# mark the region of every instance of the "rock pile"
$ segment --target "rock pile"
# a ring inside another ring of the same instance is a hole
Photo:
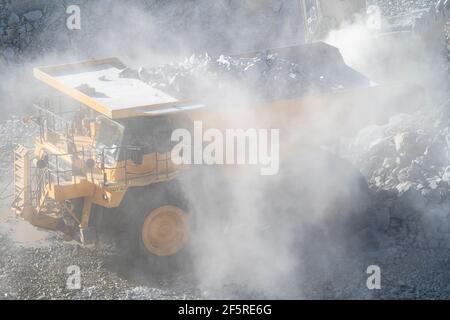
[[[382,206],[388,207],[391,226],[398,229],[398,236],[403,232],[408,232],[410,237],[425,236],[426,243],[432,246],[450,247],[450,103],[446,103],[436,110],[423,110],[413,115],[399,115],[392,118],[389,123],[383,126],[372,126],[362,130],[352,144],[351,149],[354,155],[353,160],[361,169],[373,189],[377,191],[377,196]],[[424,239],[414,239],[420,241]]]

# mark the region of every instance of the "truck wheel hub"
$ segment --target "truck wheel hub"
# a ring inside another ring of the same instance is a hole
[[[184,247],[188,239],[188,225],[186,215],[184,211],[177,207],[171,206],[163,206],[152,211],[148,214],[144,221],[142,229],[142,240],[147,250],[158,256],[170,256],[175,254]]]

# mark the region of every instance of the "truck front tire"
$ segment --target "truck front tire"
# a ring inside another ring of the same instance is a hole
[[[183,270],[189,265],[188,243],[190,235],[190,216],[187,209],[187,203],[183,198],[182,193],[173,181],[156,184],[146,188],[134,190],[130,188],[122,205],[122,213],[126,218],[126,225],[123,244],[121,246],[127,254],[145,263],[156,273],[171,273]]]

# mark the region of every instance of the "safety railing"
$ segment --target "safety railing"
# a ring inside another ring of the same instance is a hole
[[[133,146],[121,146],[119,147],[103,148],[100,154],[100,167],[103,173],[103,184],[108,185],[111,181],[108,181],[106,171],[121,171],[123,174],[123,178],[118,180],[116,179],[110,183],[129,185],[133,183],[136,180],[145,180],[151,178],[159,178],[163,177],[169,179],[171,173],[169,169],[172,162],[170,152],[163,153],[164,157],[160,157],[160,153],[154,151],[154,162],[155,166],[152,170],[136,172],[132,170],[139,167],[144,160],[144,156],[148,158],[148,153],[144,152],[146,148],[145,146],[141,147]],[[112,161],[107,159],[110,153],[120,155],[118,160],[114,158],[114,164],[110,165]],[[160,170],[161,166],[166,169],[164,171]]]
[[[33,168],[32,171],[30,187],[30,200],[32,208],[38,208],[40,205],[42,200],[45,195],[47,183],[47,170],[43,169]]]
[[[51,184],[59,186],[65,184],[78,184],[80,178],[89,179],[93,182],[95,173],[99,173],[102,177],[100,182],[104,185],[113,184],[130,185],[136,180],[144,180],[154,178],[164,178],[169,179],[171,172],[171,161],[170,152],[163,153],[163,157],[159,152],[154,152],[153,158],[149,158],[149,154],[144,154],[145,147],[125,146],[110,148],[103,148],[100,150],[93,148],[82,148],[82,151],[62,154],[47,154],[41,161],[45,163],[39,163],[36,169],[42,176],[39,181],[35,181],[37,186]],[[147,171],[137,170],[144,162],[144,157],[156,165],[152,169]],[[116,177],[121,177],[109,181],[108,173],[116,172]],[[107,159],[113,150],[118,155],[117,159]]]
[[[42,139],[44,138],[46,132],[52,133],[52,134],[64,137],[67,141],[73,141],[74,137],[73,132],[73,122],[68,120],[64,118],[60,115],[50,110],[50,102],[47,100],[42,100],[44,101],[34,104],[37,114],[36,121],[39,127],[39,132]]]
[[[71,183],[75,184],[78,183],[76,177],[86,178],[90,177],[93,180],[93,172],[95,168],[95,153],[93,149],[82,147],[80,151],[62,154],[47,154],[44,159],[47,171],[48,178],[48,182],[53,184],[60,185],[63,183]],[[88,162],[93,162],[94,165],[90,166]]]
[[[62,99],[57,99],[45,98],[32,105],[36,111],[36,117],[32,118],[38,126],[41,139],[44,139],[46,133],[48,133],[47,138],[53,138],[72,143],[75,135],[82,136],[91,136],[91,129],[88,123],[94,119],[91,116],[92,111],[90,111],[83,106],[69,108],[63,104]]]

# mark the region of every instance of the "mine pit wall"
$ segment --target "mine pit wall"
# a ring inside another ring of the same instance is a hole
[[[51,0],[21,1],[17,0],[0,0],[0,55],[3,62],[18,62],[27,58],[42,59],[42,53],[59,53],[69,50],[72,55],[82,56],[122,54],[133,53],[136,57],[136,49],[148,49],[144,54],[158,52],[174,54],[184,54],[194,51],[206,51],[214,53],[232,53],[293,44],[303,42],[303,35],[299,1],[291,0],[223,0],[149,1],[137,0],[120,2],[108,0],[101,1],[73,0],[66,5],[78,5],[81,11],[81,30],[69,30],[66,26],[66,20],[70,15],[66,13],[66,7],[61,1]],[[137,40],[145,40],[147,46],[136,48]]]
[[[300,5],[300,0],[182,0],[153,0],[101,1],[75,0],[63,2],[56,0],[0,0],[0,64],[22,62],[27,59],[45,60],[45,58],[65,57],[62,53],[79,58],[116,54],[129,55],[134,58],[152,53],[152,59],[156,52],[171,56],[207,50],[212,53],[232,53],[302,43],[304,39]],[[409,1],[410,5],[401,4],[400,1],[368,0],[367,5],[379,5],[384,15],[403,14],[412,9],[419,9],[435,5],[436,0],[421,0]],[[81,30],[69,30],[66,25],[66,20],[70,15],[65,12],[69,5],[78,5],[81,11]],[[140,41],[147,43],[137,46]]]

